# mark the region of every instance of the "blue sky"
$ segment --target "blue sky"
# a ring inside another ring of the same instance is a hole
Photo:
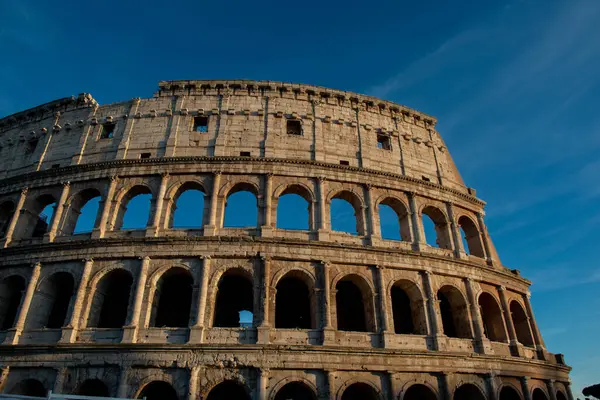
[[[371,94],[404,104],[439,118],[438,127],[466,181],[488,204],[486,221],[504,264],[517,269],[534,281],[532,302],[549,351],[564,353],[573,370],[574,389],[599,382],[600,348],[596,339],[600,330],[600,301],[596,291],[600,282],[596,235],[600,227],[600,156],[600,23],[600,0],[431,1],[385,1],[369,4],[357,1],[305,1],[300,3],[228,1],[162,2],[151,0],[142,3],[107,1],[100,3],[54,1],[0,0],[0,116],[73,94],[89,92],[102,103],[151,96],[159,80],[182,79],[239,78],[301,82]]]

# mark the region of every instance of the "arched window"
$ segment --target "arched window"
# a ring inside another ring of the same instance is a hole
[[[311,196],[305,188],[299,185],[291,185],[286,188],[279,196],[277,200],[277,219],[276,225],[278,229],[297,230],[307,230],[312,229],[312,217]]]
[[[378,400],[379,398],[378,393],[369,385],[365,383],[354,383],[345,389],[342,395],[341,400]]]
[[[372,305],[371,291],[364,279],[356,275],[348,275],[340,280],[336,285],[336,301],[337,323],[337,329],[343,331],[353,331],[366,332],[374,330],[374,315]]]
[[[258,203],[256,190],[253,185],[246,183],[239,183],[232,188],[227,195],[223,227],[258,227]]]
[[[0,238],[5,237],[8,227],[13,216],[15,211],[15,204],[11,201],[6,201],[0,205]]]
[[[275,325],[276,328],[292,329],[309,329],[314,328],[313,319],[311,310],[312,302],[312,293],[305,281],[307,280],[302,274],[295,271],[291,271],[278,281],[276,288]]]
[[[138,399],[155,400],[178,400],[179,398],[175,390],[169,383],[162,381],[153,381],[145,386],[137,397]]]
[[[462,384],[455,392],[453,398],[455,400],[486,400],[486,398],[478,387],[472,384]]]
[[[35,379],[26,379],[16,384],[9,393],[14,394],[27,396],[40,397],[46,397],[48,391],[40,381]]]
[[[65,213],[66,217],[63,223],[62,233],[67,235],[90,232],[98,225],[100,216],[98,212],[101,198],[100,192],[96,189],[90,188],[77,193],[72,199]]]
[[[484,333],[489,340],[499,342],[506,342],[506,333],[501,310],[496,300],[491,294],[484,292],[479,297],[478,301],[481,313],[483,323]]]
[[[342,191],[333,196],[331,201],[330,208],[331,230],[336,231],[343,232],[355,235],[365,235],[362,205],[359,198],[353,193],[349,191]]]
[[[71,274],[67,272],[57,272],[41,282],[39,287],[34,296],[28,317],[28,328],[35,329],[43,328],[56,329],[63,327],[70,308],[71,300],[74,293],[74,280]]]
[[[109,328],[120,328],[125,325],[128,311],[130,295],[133,278],[129,272],[123,269],[115,269],[104,276],[100,281],[97,286],[92,305],[88,322],[88,327]]]
[[[518,341],[522,344],[526,346],[534,346],[533,336],[532,335],[529,324],[529,320],[525,312],[519,302],[515,300],[512,300],[509,307],[515,329]]]
[[[318,400],[313,390],[304,383],[302,382],[290,382],[283,386],[277,393],[274,400]]]
[[[419,289],[414,283],[407,280],[401,280],[394,283],[391,289],[391,299],[393,315],[394,331],[397,334],[427,334],[427,327],[426,318],[424,314],[422,302],[422,296]]]
[[[500,394],[499,400],[521,400],[521,397],[519,393],[513,388],[509,386],[504,386],[501,391]]]
[[[228,380],[217,385],[211,390],[206,399],[209,400],[249,400],[251,399],[244,387],[240,384],[234,381]]]
[[[88,379],[82,383],[77,392],[78,395],[86,396],[109,397],[110,395],[108,387],[99,379]]]
[[[556,394],[556,400],[567,400],[567,398],[561,391],[557,391]]]
[[[465,216],[459,217],[458,223],[460,227],[462,237],[464,238],[463,243],[464,249],[471,255],[483,258],[484,256],[484,251],[479,230],[473,221],[469,218]],[[464,246],[465,241],[467,246]]]
[[[430,388],[425,385],[421,384],[414,384],[407,390],[403,397],[403,400],[437,400],[437,396]]]
[[[150,190],[147,186],[138,185],[130,189],[120,202],[115,229],[133,230],[136,229],[145,229],[150,221],[150,215],[152,195]]]
[[[448,249],[452,249],[452,243],[450,237],[448,226],[445,215],[438,209],[431,206],[426,206],[422,212],[423,217],[422,219],[426,241],[428,245],[441,248]]]
[[[195,182],[186,182],[178,189],[175,195],[171,213],[169,226],[173,228],[184,229],[197,229],[203,226],[205,204],[204,199],[205,195],[203,187],[199,184]]]
[[[151,326],[160,327],[189,327],[190,312],[192,299],[193,279],[190,273],[185,268],[171,268],[171,269],[164,273],[158,281],[154,298]]]
[[[378,207],[381,235],[383,239],[392,240],[411,241],[410,227],[408,218],[409,216],[406,207],[400,200],[393,198],[387,198],[380,202]]]
[[[18,224],[25,232],[21,237],[27,238],[28,237],[43,237],[45,233],[47,233],[50,228],[56,206],[56,199],[51,195],[47,194],[38,197],[29,208],[29,213],[23,214],[21,215],[26,219]]]
[[[238,269],[232,269],[223,274],[218,285],[214,316],[213,327],[227,327],[232,328],[245,326],[247,323],[242,324],[240,313],[245,312],[253,313],[253,286],[251,278],[244,272]]]
[[[472,334],[466,302],[459,290],[451,286],[444,286],[437,293],[442,320],[444,334],[449,337],[464,338],[472,338]]]
[[[6,330],[13,327],[19,310],[21,301],[26,285],[25,281],[22,277],[15,275],[3,279],[0,283],[0,330]]]
[[[532,394],[532,400],[548,400],[548,398],[546,394],[543,390],[539,388],[535,388]]]

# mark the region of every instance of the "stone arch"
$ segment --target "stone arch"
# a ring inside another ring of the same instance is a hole
[[[239,182],[233,183],[233,182],[225,185],[221,190],[222,195],[225,200],[222,210],[221,221],[220,226],[223,227],[243,227],[242,226],[236,223],[226,223],[227,215],[227,207],[230,197],[241,192],[247,192],[253,194],[256,200],[255,210],[244,210],[248,213],[256,214],[256,221],[254,225],[246,225],[245,227],[258,227],[260,223],[260,211],[259,200],[261,197],[259,188],[256,184],[248,182]]]
[[[19,231],[16,236],[20,238],[41,237],[50,229],[54,215],[54,210],[57,204],[57,199],[52,193],[44,193],[26,202],[27,204],[23,213],[20,215],[17,230]],[[44,211],[50,209],[47,207],[54,207],[50,215],[45,214]]]
[[[30,378],[21,381],[14,385],[9,392],[11,394],[40,397],[46,397],[48,390],[45,388],[43,383],[36,379]]]
[[[19,275],[14,274],[4,278],[0,282],[0,330],[6,330],[12,328],[16,321],[19,312],[22,299],[26,286],[26,279]]]
[[[205,201],[207,192],[204,186],[201,182],[194,180],[190,180],[173,186],[167,196],[169,200],[165,215],[166,227],[171,229],[176,228],[199,229],[206,223],[206,206],[207,202]],[[200,212],[201,220],[199,224],[183,227],[175,226],[175,218],[177,211],[179,198],[185,193],[191,191],[197,191],[203,194],[203,203]]]
[[[280,229],[299,229],[303,230],[304,226],[300,228],[288,226],[282,226],[280,223],[281,219],[279,214],[280,210],[280,199],[287,195],[296,195],[305,200],[307,209],[306,219],[307,221],[307,230],[312,230],[315,228],[314,217],[314,212],[315,196],[312,190],[306,185],[302,183],[297,183],[287,184],[288,183],[280,185],[275,191],[273,198],[273,210],[267,210],[267,213],[271,213],[275,211],[277,216],[276,221],[276,227]],[[294,212],[298,212],[301,210],[294,210]]]
[[[498,301],[491,293],[483,291],[478,298],[478,307],[479,305],[483,324],[484,334],[489,340],[497,342],[507,342],[507,336],[502,311]]]
[[[218,327],[233,328],[240,327],[239,312],[244,311],[248,311],[252,312],[254,317],[254,286],[252,276],[246,269],[240,268],[230,268],[218,272],[218,279],[214,293],[214,299],[213,322],[212,327]]]
[[[12,218],[15,212],[15,203],[11,200],[5,200],[0,205],[0,238],[5,237],[9,225]]]
[[[352,379],[345,382],[338,390],[336,398],[343,400],[384,400],[383,395],[378,387],[371,382],[363,380]]]
[[[149,325],[153,327],[176,327],[180,328],[189,327],[194,279],[188,268],[178,266],[174,266],[161,271],[153,277],[151,296],[152,306]]]
[[[516,333],[518,341],[523,345],[532,347],[535,345],[533,337],[529,323],[529,318],[523,307],[520,302],[516,300],[512,300],[510,303],[509,308],[511,316]]]
[[[427,323],[426,314],[424,308],[424,299],[421,291],[417,284],[410,280],[406,279],[400,279],[393,282],[390,286],[388,291],[390,295],[394,330],[395,334],[412,334],[427,335]]]
[[[461,383],[455,390],[453,396],[453,400],[486,400],[486,396],[484,395],[485,391],[480,388],[479,385],[472,383]]]
[[[376,330],[375,317],[375,311],[373,301],[373,297],[374,291],[368,279],[361,275],[354,273],[350,273],[339,278],[335,283],[335,297],[337,326],[337,330],[346,331],[373,332]]]
[[[540,387],[536,387],[532,389],[532,397],[531,395],[532,400],[549,400],[549,397],[546,391]]]
[[[91,209],[87,211],[86,207],[91,200],[98,198],[102,201],[102,195],[99,189],[92,187],[90,188],[83,189],[72,195],[68,200],[65,208],[61,231],[62,235],[71,235],[75,233],[89,232],[93,229],[98,227],[101,215],[99,204],[96,210]],[[91,229],[83,228],[80,221],[83,221],[87,219],[92,219]]]
[[[477,257],[484,258],[485,254],[480,231],[476,224],[469,216],[463,215],[458,218],[458,225],[463,236],[467,246],[464,250],[468,252],[469,254]]]
[[[133,277],[130,271],[123,268],[115,267],[98,274],[95,278],[90,295],[91,301],[87,322],[87,327],[108,328],[120,328],[125,325],[127,318],[133,283]]]
[[[557,390],[556,393],[556,400],[567,400],[567,395],[562,392],[561,390]]]
[[[153,192],[150,187],[144,184],[136,184],[122,189],[116,199],[115,221],[113,225],[113,230],[119,230],[124,228],[124,218],[127,213],[129,204],[135,197],[143,195],[150,195],[150,198],[148,208],[148,217],[146,221],[146,225],[143,227],[136,227],[132,229],[144,229],[150,223],[152,216],[152,209],[151,204],[154,198]],[[126,226],[125,229],[129,229]]]
[[[154,380],[144,384],[139,390],[135,397],[136,399],[140,399],[144,398],[147,400],[180,400],[175,389],[170,383],[162,380]]]
[[[461,291],[454,286],[448,284],[443,286],[438,290],[437,295],[442,322],[443,333],[448,337],[465,338],[472,338],[472,331],[470,321],[468,306],[465,297]]]
[[[267,400],[286,400],[292,398],[296,400],[296,397],[290,397],[286,394],[294,394],[303,391],[297,398],[297,400],[317,400],[318,389],[313,383],[305,379],[298,377],[288,377],[283,379],[282,379],[274,385]]]
[[[231,400],[235,399],[238,400],[251,400],[250,391],[248,387],[242,383],[235,380],[224,380],[211,388],[206,396],[206,400]]]
[[[504,384],[501,388],[499,392],[499,400],[522,400],[522,397],[520,391],[512,385],[510,384]]]
[[[410,220],[409,207],[401,200],[395,196],[383,195],[375,201],[377,213],[377,218],[379,219],[380,229],[382,233],[382,237],[386,239],[383,234],[383,222],[381,216],[381,206],[388,206],[394,211],[397,217],[399,240],[408,242],[413,240],[410,227]]]
[[[70,271],[57,271],[51,275],[41,279],[37,286],[27,318],[27,329],[38,329],[42,328],[57,329],[63,327],[67,322],[67,318],[72,308],[72,303],[75,292],[75,279]]]
[[[84,396],[88,396],[109,397],[110,395],[109,389],[103,381],[99,379],[87,379],[80,385],[76,391],[76,394]]]
[[[403,390],[403,393],[400,400],[437,400],[438,398],[437,391],[426,383],[411,383],[409,387]]]
[[[316,312],[318,305],[315,290],[315,282],[314,278],[301,269],[294,269],[287,272],[277,280],[275,287],[275,317],[274,324],[275,328],[292,329],[317,329],[317,324]]]
[[[332,201],[338,199],[349,203],[354,211],[354,215],[356,226],[356,234],[362,236],[366,234],[364,210],[364,202],[362,196],[356,193],[354,190],[343,189],[341,190],[334,190],[329,193],[327,202],[329,205],[329,212],[330,222],[332,220],[331,229],[334,230],[333,224],[334,216],[332,215],[331,208]],[[351,233],[353,232],[341,231],[347,233]]]
[[[452,249],[452,243],[448,221],[449,220],[446,214],[440,209],[431,205],[425,205],[420,209],[421,223],[425,226],[425,218],[429,218],[434,225],[436,237],[435,239],[435,245],[444,249]],[[425,240],[429,245],[433,245],[434,242],[424,234]],[[425,233],[424,228],[423,231]]]

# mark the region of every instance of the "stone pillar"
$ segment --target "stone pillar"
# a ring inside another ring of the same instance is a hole
[[[487,388],[488,394],[488,400],[498,400],[498,389],[496,383],[496,375],[490,372],[485,375],[485,380]]]
[[[483,216],[481,212],[477,212],[477,219],[479,227],[479,230],[485,253],[486,262],[490,265],[493,265],[493,259],[491,251],[491,247],[489,241],[489,237],[487,233],[487,229],[484,223]]]
[[[258,380],[256,388],[256,400],[267,400],[267,390],[269,377],[270,373],[269,369],[264,368],[260,368],[258,371]]]
[[[190,371],[190,379],[188,387],[188,400],[200,400],[199,385],[199,377],[202,367],[200,366],[193,366]]]
[[[127,376],[129,367],[123,366],[121,366],[121,368],[119,372],[118,387],[117,397],[122,398],[126,398],[128,393],[128,389],[129,389],[127,382]]]
[[[32,273],[17,315],[17,319],[14,328],[9,329],[5,340],[5,344],[18,344],[20,336],[24,328],[26,319],[30,308],[31,302],[37,286],[41,269],[41,263],[38,262],[33,265]]]
[[[49,231],[44,235],[44,242],[53,242],[57,234],[58,225],[62,218],[62,215],[64,208],[69,192],[70,184],[69,182],[65,182],[59,199],[57,203],[53,214],[51,223]]]
[[[219,194],[221,178],[221,171],[216,171],[213,175],[213,182],[212,191],[210,196],[209,219],[208,224],[204,228],[204,236],[215,236],[218,229],[217,224],[217,210]]]
[[[518,357],[522,356],[522,350],[519,346],[518,340],[515,329],[511,314],[510,309],[506,296],[506,289],[504,286],[500,286],[498,289],[503,314],[506,326],[508,331],[509,337],[509,341],[511,350],[511,354]]]
[[[0,241],[2,248],[6,248],[12,240],[12,236],[13,236],[16,225],[20,215],[23,209],[24,202],[25,202],[28,191],[27,187],[22,189],[13,214],[9,223],[4,239]]]
[[[10,367],[8,366],[3,366],[0,370],[0,393],[4,393],[5,391],[5,387],[8,375],[10,371]]]
[[[530,300],[530,293],[526,293],[524,297],[525,304],[527,313],[531,327],[533,333],[537,351],[539,357],[543,360],[548,360],[548,353],[546,350],[544,342],[540,332],[533,314],[533,311]]]
[[[261,227],[261,236],[268,237],[272,236],[274,227],[272,221],[273,220],[272,199],[273,196],[272,189],[273,174],[269,173],[265,175],[264,180],[265,184],[263,196],[264,202],[264,223]]]
[[[327,382],[327,386],[328,394],[327,398],[331,400],[335,400],[336,396],[335,374],[335,371],[327,370],[323,371],[325,372]]]
[[[416,204],[414,192],[406,192],[407,197],[409,202],[409,212],[412,226],[413,246],[414,251],[420,251],[426,243],[423,240],[421,233],[421,221],[419,221],[419,215]]]
[[[439,389],[441,396],[441,400],[451,400],[452,398],[449,387],[448,378],[448,374],[445,372],[441,372],[438,378]]]
[[[377,265],[376,267],[378,291],[378,303],[380,319],[380,327],[381,343],[383,347],[386,347],[389,342],[390,338],[389,336],[394,334],[390,327],[390,323],[388,313],[390,302],[388,298],[389,294],[386,288],[385,267]]]
[[[524,400],[532,400],[531,394],[528,383],[529,379],[530,378],[525,376],[520,379],[522,391],[524,396]]]
[[[574,400],[574,398],[571,387],[570,382],[564,382],[564,386],[567,392],[567,394],[568,400]]]
[[[453,210],[453,204],[450,202],[446,202],[446,208],[449,220],[451,233],[451,237],[454,245],[453,248],[456,258],[468,258],[465,250],[463,246],[460,228],[455,220]]]
[[[270,282],[271,276],[270,271],[271,261],[270,257],[261,256],[260,259],[262,262],[262,270],[263,272],[262,277],[261,294],[260,294],[262,314],[261,322],[258,328],[258,338],[257,343],[262,344],[266,344],[270,343],[270,325],[269,321],[270,309]]]
[[[169,174],[164,172],[161,176],[161,182],[158,195],[155,202],[154,212],[153,219],[151,227],[146,229],[146,237],[154,237],[158,236],[160,229],[160,222],[163,210],[164,200],[169,179]]]
[[[137,343],[137,336],[139,328],[141,309],[143,301],[149,266],[151,258],[147,256],[140,259],[142,260],[138,276],[135,294],[133,309],[128,326],[123,328],[123,336],[122,343]]]
[[[427,316],[428,324],[430,329],[428,333],[429,335],[429,339],[434,350],[441,350],[440,341],[440,337],[442,334],[441,316],[438,316],[436,304],[437,304],[437,297],[433,291],[431,281],[431,271],[423,271],[421,276],[422,276],[423,285],[425,290],[427,307]]]
[[[92,238],[96,239],[99,238],[103,238],[106,231],[106,227],[108,220],[110,211],[112,207],[114,200],[113,201],[114,194],[118,180],[118,176],[111,176],[106,193],[103,200],[101,201],[102,207],[101,205],[102,211],[98,227],[93,229],[92,234]]]
[[[377,246],[381,237],[380,225],[375,223],[376,219],[376,215],[377,211],[375,207],[372,195],[372,185],[368,184],[365,185],[366,199],[366,208],[365,217],[367,221],[367,229],[366,234],[368,243],[372,246]]]
[[[479,305],[473,289],[473,278],[467,278],[464,280],[467,292],[471,315],[471,321],[473,329],[474,337],[478,351],[483,354],[487,354],[491,353],[491,346],[488,339],[485,336],[482,318]]]
[[[387,372],[389,391],[389,397],[388,395],[389,400],[394,400],[399,398],[399,395],[401,390],[398,377],[396,373],[389,371]]]
[[[84,260],[84,267],[77,291],[72,313],[68,323],[62,330],[62,333],[60,343],[73,343],[76,341],[77,331],[78,331],[83,303],[87,292],[87,287],[91,273],[92,267],[94,262],[92,258]]]
[[[318,183],[318,196],[319,210],[318,227],[317,232],[318,240],[323,241],[329,241],[329,233],[330,229],[329,224],[329,217],[326,205],[327,201],[326,196],[326,181],[324,177],[319,177],[317,181]]]
[[[63,394],[64,390],[64,385],[65,381],[67,378],[68,369],[66,367],[62,367],[57,370],[57,372],[55,382],[53,387],[52,392],[58,394]]]
[[[554,384],[555,381],[552,379],[546,381],[547,390],[548,390],[550,398],[550,400],[557,400],[555,387]]]
[[[211,265],[211,257],[207,255],[208,256],[201,256],[202,263],[201,274],[199,281],[200,288],[196,319],[194,324],[191,329],[189,340],[190,343],[203,343],[203,336],[205,328],[205,321],[206,299],[207,295],[209,274]]]
[[[330,263],[326,261],[321,261],[321,266],[323,290],[323,297],[322,301],[323,307],[323,326],[322,339],[324,345],[334,343],[335,339],[335,329],[332,325],[331,320],[331,293],[330,284],[331,286],[330,277]]]

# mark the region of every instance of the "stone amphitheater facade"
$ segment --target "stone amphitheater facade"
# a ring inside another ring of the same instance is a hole
[[[0,119],[0,363],[2,392],[35,395],[46,391],[153,399],[462,399],[572,399],[568,368],[561,354],[548,353],[532,312],[528,280],[502,265],[485,226],[484,203],[464,184],[431,116],[376,98],[314,86],[265,81],[162,81],[155,96],[99,106],[89,93],[58,100]],[[257,198],[258,226],[242,228],[223,227],[226,199],[237,191],[250,191]],[[195,229],[173,229],[173,216],[179,195],[190,188],[204,192],[203,224]],[[309,230],[282,230],[277,223],[278,199],[287,194],[298,194],[307,201]],[[128,201],[142,192],[153,196],[147,227],[135,230],[121,229]],[[333,199],[347,200],[354,208],[358,235],[331,230],[330,205]],[[378,205],[389,205],[398,215],[401,240],[382,239]],[[73,233],[81,209],[89,199],[102,197],[92,232]],[[427,245],[422,220],[425,215],[434,221],[438,246]],[[231,315],[243,309],[251,310],[255,319],[249,327],[231,323]],[[40,211],[56,202],[52,219],[44,222]],[[298,312],[307,314],[301,323],[285,317]]]

